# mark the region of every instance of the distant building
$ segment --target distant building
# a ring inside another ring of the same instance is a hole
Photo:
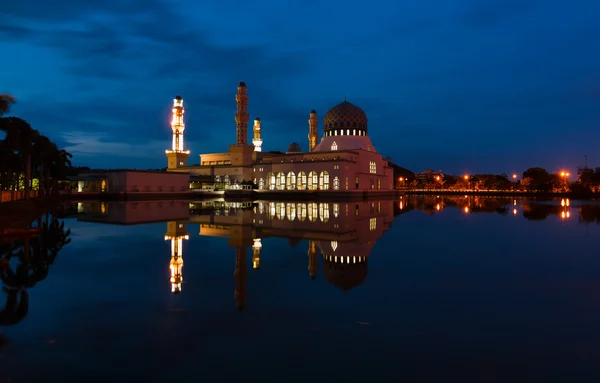
[[[261,121],[258,117],[254,121],[252,146],[248,144],[248,99],[246,83],[240,82],[236,99],[237,104],[236,123],[236,143],[229,146],[228,152],[200,154],[199,165],[187,166],[187,158],[190,153],[183,148],[183,100],[179,96],[174,99],[172,128],[173,132],[173,148],[166,151],[169,172],[189,172],[193,181],[202,177],[204,186],[211,179],[213,185],[225,188],[233,188],[244,181],[253,183],[258,190],[330,190],[335,191],[374,190],[389,191],[394,188],[394,180],[393,169],[383,157],[375,149],[368,135],[368,120],[364,111],[346,100],[330,109],[326,114],[324,120],[324,134],[319,142],[317,111],[313,110],[309,113],[308,150],[303,152],[300,145],[295,142],[290,144],[286,153],[263,151],[263,138]]]
[[[436,172],[436,171],[429,169],[427,169],[420,173],[416,173],[415,175],[415,179],[420,183],[427,183],[435,181],[443,181],[444,179],[444,174],[441,170]]]

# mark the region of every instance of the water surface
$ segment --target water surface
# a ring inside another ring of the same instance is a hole
[[[487,382],[538,381],[588,382],[600,379],[600,282],[600,205],[566,200],[540,202],[496,198],[431,196],[389,201],[322,203],[263,202],[251,204],[215,202],[194,203],[171,201],[100,203],[76,203],[41,221],[56,225],[45,233],[45,240],[31,239],[29,274],[6,288],[0,299],[0,310],[11,293],[28,291],[28,311],[7,304],[0,330],[5,342],[0,348],[0,381],[24,382],[73,381],[124,381],[132,378],[149,381],[226,381],[234,377],[257,381],[483,381]],[[37,242],[55,246],[58,231],[71,239],[50,258],[52,250],[35,248]],[[9,265],[15,276],[19,264],[29,264],[13,250]],[[44,269],[32,260],[42,257],[49,266],[47,276],[38,272]]]

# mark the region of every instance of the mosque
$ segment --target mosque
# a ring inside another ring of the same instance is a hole
[[[167,171],[188,173],[193,177],[200,178],[220,189],[234,189],[243,184],[253,183],[257,191],[373,191],[388,192],[394,189],[393,169],[373,145],[368,134],[368,121],[366,113],[360,108],[345,100],[328,111],[324,118],[324,133],[319,141],[319,135],[317,111],[311,110],[308,121],[308,151],[303,151],[298,143],[291,143],[286,152],[262,152],[263,134],[260,117],[254,118],[252,146],[248,142],[248,97],[246,83],[240,82],[236,96],[237,110],[235,117],[236,123],[236,143],[229,146],[228,152],[200,154],[199,165],[188,166],[187,161],[191,151],[184,149],[183,133],[185,129],[183,100],[179,95],[175,98],[172,110],[173,116],[171,124],[173,135],[171,150],[165,150],[168,161]]]

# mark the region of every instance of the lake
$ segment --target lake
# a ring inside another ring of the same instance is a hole
[[[430,382],[513,382],[518,381],[595,382],[600,380],[600,204],[562,199],[546,201],[504,198],[426,196],[404,197],[397,201],[286,202],[162,201],[140,202],[74,202],[35,222],[42,234],[3,245],[3,258],[10,261],[2,273],[3,285],[0,302],[0,382],[219,381],[242,377],[248,381]]]

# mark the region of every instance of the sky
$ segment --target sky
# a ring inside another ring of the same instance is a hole
[[[298,142],[306,151],[309,111],[317,109],[321,136],[324,113],[345,98],[368,113],[370,137],[376,149],[396,163],[414,171],[433,169],[451,173],[519,173],[531,166],[541,166],[551,171],[575,169],[587,157],[589,166],[600,166],[600,29],[598,0],[417,0],[412,1],[222,0],[57,0],[50,2],[22,0],[4,2],[0,10],[0,93],[11,93],[19,100],[10,113],[29,120],[31,125],[74,155],[74,165],[108,168],[162,168],[168,164],[163,150],[171,148],[170,112],[174,96],[183,96],[186,121],[185,144],[192,152],[188,164],[198,164],[200,153],[224,152],[235,140],[235,96],[240,80],[248,85],[250,125],[255,117],[262,118],[263,150],[286,150],[290,142]]]

